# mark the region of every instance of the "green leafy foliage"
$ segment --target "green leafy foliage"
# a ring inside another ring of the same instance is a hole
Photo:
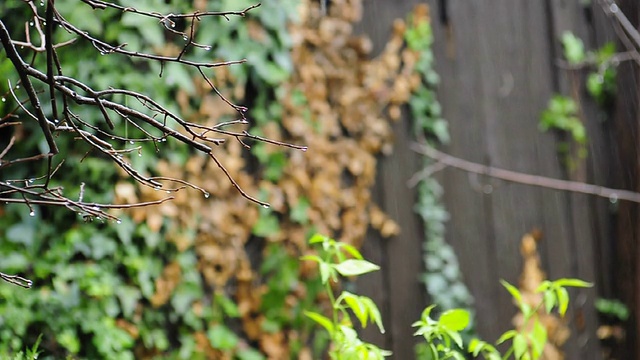
[[[548,108],[543,112],[540,123],[541,130],[546,131],[550,129],[555,129],[568,132],[577,143],[581,145],[585,145],[587,141],[586,132],[584,126],[577,115],[578,111],[578,107],[574,100],[570,98],[558,95],[556,95],[550,100]]]
[[[630,314],[628,307],[618,300],[606,299],[600,298],[595,301],[595,306],[598,311],[603,314],[615,317],[621,321],[625,321],[629,318]]]
[[[542,112],[539,126],[542,131],[555,130],[569,135],[576,147],[575,156],[567,144],[561,144],[559,150],[566,155],[566,164],[571,168],[576,161],[575,157],[579,160],[586,158],[587,154],[587,137],[586,130],[578,114],[579,111],[578,106],[572,98],[560,95],[555,95],[549,102],[548,108]]]
[[[542,308],[549,315],[556,307],[559,316],[564,317],[568,308],[569,298],[567,287],[592,287],[590,283],[577,279],[562,278],[554,281],[543,281],[535,292],[543,293],[543,299],[537,306],[533,307],[526,303],[520,291],[514,286],[503,280],[500,282],[510,294],[515,301],[524,318],[524,324],[518,329],[506,330],[496,342],[495,346],[477,338],[471,339],[466,350],[475,357],[482,355],[487,360],[509,359],[512,357],[517,360],[532,360],[539,359],[547,342],[547,331],[537,315]],[[426,343],[419,347],[418,355],[420,359],[465,359],[463,352],[464,345],[460,332],[468,326],[470,321],[470,313],[462,309],[456,309],[445,311],[437,321],[430,316],[435,304],[424,309],[420,320],[412,325],[418,328],[414,335],[425,337]],[[497,349],[496,346],[511,343],[503,356]]]
[[[418,328],[414,335],[419,336],[423,336],[426,341],[429,348],[428,350],[433,359],[446,358],[464,359],[464,357],[459,349],[463,348],[463,341],[460,332],[466,328],[470,322],[470,313],[462,309],[454,309],[445,311],[437,321],[431,318],[431,312],[436,305],[431,305],[424,310],[419,321],[411,325]]]
[[[196,234],[163,217],[159,233],[125,214],[120,215],[121,223],[106,223],[100,218],[83,218],[75,214],[34,206],[33,216],[25,206],[3,204],[0,210],[0,253],[3,259],[3,271],[22,274],[34,280],[34,289],[26,291],[4,283],[0,283],[0,358],[11,358],[11,354],[25,354],[27,358],[35,358],[37,348],[49,357],[134,359],[134,351],[146,351],[157,357],[178,358],[206,358],[197,334],[202,334],[211,347],[241,359],[264,359],[261,354],[240,340],[238,329],[227,324],[241,315],[237,303],[223,291],[209,293],[198,270],[198,255],[193,247],[179,249],[165,237],[180,230],[191,243]],[[265,112],[262,122],[278,120],[278,105],[268,106],[274,98],[273,85],[287,77],[292,68],[290,57],[291,40],[286,27],[296,12],[296,0],[269,1],[247,17],[265,27],[268,35],[259,40],[247,32],[247,19],[206,18],[198,22],[197,42],[211,45],[210,49],[191,49],[187,55],[194,61],[249,59],[249,64],[230,68],[240,88],[254,83],[265,96],[251,106],[256,113]],[[159,64],[129,59],[115,54],[100,54],[90,43],[77,42],[71,46],[57,49],[64,75],[80,79],[96,89],[123,88],[148,94],[172,111],[180,113],[175,96],[180,90],[195,95],[194,77],[200,76],[192,70],[175,64],[165,64],[162,72]],[[127,43],[128,50],[154,53],[185,45],[183,39],[170,34],[154,19],[112,9],[94,10],[89,5],[72,2],[56,2],[57,9],[71,23],[113,44]],[[68,154],[51,187],[60,186],[70,193],[80,194],[80,184],[84,182],[84,199],[100,203],[114,202],[113,184],[119,181],[120,175],[111,162],[99,156],[86,156],[89,149],[63,134],[58,141],[61,151]],[[299,279],[298,258],[284,254],[282,258],[289,266],[266,269],[264,273],[270,286],[264,301],[271,312],[267,316],[276,327],[294,326],[310,328],[301,308],[312,308],[313,298],[321,287],[320,281],[309,280],[308,298],[291,312],[284,300]],[[160,158],[165,157],[175,164],[184,164],[191,154],[169,141],[160,153],[152,142],[136,142],[130,147],[140,147],[129,160],[138,171],[153,174]],[[175,14],[193,12],[193,2],[123,1],[127,5],[150,11]],[[22,0],[6,0],[0,7],[13,15],[5,20],[16,35],[23,31],[29,11]],[[25,137],[12,148],[22,154],[38,153],[46,144],[36,136],[37,124],[25,122]],[[33,178],[37,184],[46,164],[30,167],[8,167],[0,175],[4,179]],[[166,290],[168,300],[158,302],[159,284],[167,265],[174,262],[180,273],[174,289]],[[278,179],[286,156],[270,152],[264,159],[263,175],[270,180]],[[278,231],[277,219],[272,212],[264,211],[254,229],[255,235],[266,236]],[[18,80],[4,52],[0,51],[0,92],[6,94],[7,78],[15,85]],[[206,2],[207,10],[237,10],[256,2]],[[102,114],[79,107],[76,114],[92,125],[98,125]],[[114,117],[115,127],[124,127],[124,136],[142,139],[142,132]],[[308,221],[305,208],[309,206],[308,200],[302,198],[292,218],[302,224]],[[16,106],[11,97],[2,97],[0,115],[4,115]],[[70,40],[70,36],[64,31],[55,31],[56,41]],[[43,66],[43,55],[34,58],[34,66]],[[196,109],[202,104],[196,99],[190,106]],[[127,104],[142,111],[144,104]],[[257,154],[267,150],[254,147]],[[34,351],[22,351],[28,346]]]
[[[587,78],[586,87],[590,95],[602,106],[606,106],[610,104],[615,96],[616,90],[617,60],[615,60],[616,52],[615,44],[610,42],[594,52],[592,56],[595,59],[596,71],[590,72]]]
[[[592,65],[596,70],[590,71],[587,77],[586,87],[591,96],[602,106],[609,105],[616,91],[616,69],[617,65],[615,44],[611,42],[607,43],[600,48],[593,51],[586,51],[583,41],[570,32],[564,32],[561,39],[564,51],[564,55],[570,65],[576,67],[581,67],[587,65]]]
[[[330,355],[332,359],[346,360],[373,359],[382,359],[391,353],[359,339],[357,333],[354,329],[349,312],[353,314],[363,328],[372,323],[377,325],[381,333],[385,333],[380,312],[375,303],[369,298],[365,296],[360,296],[344,290],[336,299],[334,295],[330,282],[337,282],[340,276],[355,276],[378,270],[378,266],[363,259],[361,254],[355,247],[315,233],[308,242],[321,248],[321,255],[309,255],[301,257],[301,260],[313,261],[317,263],[321,274],[321,278],[332,307],[332,314],[331,318],[314,311],[305,311],[304,314],[326,330],[330,337],[331,342]]]
[[[585,60],[587,56],[584,45],[581,39],[577,37],[571,32],[563,32],[561,39],[564,50],[564,53],[567,60],[571,65],[576,65],[580,64]]]

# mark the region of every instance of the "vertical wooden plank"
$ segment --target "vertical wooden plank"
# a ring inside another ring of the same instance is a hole
[[[394,125],[395,142],[392,154],[379,159],[374,197],[382,210],[398,223],[401,229],[400,235],[390,239],[381,239],[378,235],[372,234],[365,243],[363,253],[374,261],[378,259],[382,268],[382,274],[365,284],[366,276],[358,280],[358,287],[362,293],[373,298],[382,307],[386,330],[385,335],[376,334],[377,329],[367,329],[364,333],[364,338],[392,351],[395,359],[414,359],[414,346],[420,339],[413,336],[412,323],[419,319],[422,310],[426,305],[424,285],[419,282],[419,275],[423,272],[422,257],[423,232],[419,218],[412,210],[417,198],[415,189],[407,188],[407,181],[418,170],[421,163],[420,158],[409,147],[412,140],[411,129],[411,120],[405,115],[402,120]],[[372,0],[364,3],[364,16],[359,28],[372,39],[375,53],[379,52],[389,38],[393,21],[398,18],[405,18],[417,2],[413,0],[392,2],[380,0]]]
[[[569,235],[569,243],[574,251],[571,260],[569,276],[581,278],[593,282],[596,278],[595,248],[598,240],[597,220],[593,218],[598,203],[584,195],[571,194],[567,209],[571,217],[571,231]],[[598,110],[596,105],[584,91],[583,74],[564,71],[558,71],[559,89],[565,94],[571,94],[577,98],[582,110],[580,115],[589,135],[589,142],[591,153],[587,161],[578,166],[578,171],[568,174],[574,180],[603,183],[605,179],[593,176],[601,169],[595,170],[602,161],[598,150],[605,144],[606,138],[599,128]],[[594,310],[593,303],[596,293],[594,289],[585,290],[581,289],[573,291],[572,295],[575,299],[569,312],[573,333],[577,335],[577,351],[576,356],[581,357],[589,356],[595,352],[599,352],[599,341],[589,330],[597,327],[597,315]],[[566,30],[585,40],[587,48],[597,46],[589,40],[596,37],[589,33],[589,25],[584,6],[577,2],[551,0],[552,34],[555,40],[557,57],[561,56],[562,50],[558,41]]]
[[[613,240],[616,259],[616,265],[612,269],[614,293],[629,307],[634,315],[625,323],[626,339],[623,349],[615,349],[619,358],[638,358],[640,354],[640,333],[637,328],[640,322],[639,281],[640,277],[638,273],[638,257],[640,234],[638,227],[640,222],[640,216],[638,205],[622,201],[617,207],[615,236]],[[640,147],[640,131],[638,105],[639,94],[638,89],[639,78],[638,67],[635,63],[623,63],[618,69],[617,86],[618,90],[613,119],[613,125],[616,136],[614,164],[618,170],[615,172],[614,185],[620,188],[638,191],[640,187],[638,183],[640,176]],[[621,10],[636,27],[639,23],[640,13],[640,4],[635,0],[621,0],[617,2]]]
[[[487,162],[485,131],[480,110],[483,101],[481,64],[478,60],[480,42],[476,36],[480,25],[477,14],[483,3],[447,0],[447,9],[438,9],[438,14],[445,10],[448,15],[448,23],[444,23],[444,19],[435,16],[433,23],[435,40],[434,47],[436,59],[436,69],[441,79],[441,83],[437,90],[438,96],[443,109],[443,115],[450,123],[451,142],[444,149],[457,156],[481,163]],[[493,241],[493,228],[487,224],[491,216],[489,196],[485,194],[481,184],[487,179],[479,179],[454,170],[446,170],[441,175],[441,182],[444,187],[444,200],[451,219],[447,224],[447,240],[455,249],[467,283],[476,300],[475,305],[477,313],[477,330],[488,339],[495,339],[508,321],[495,304],[495,300],[500,294],[497,271],[494,266],[496,254]]]

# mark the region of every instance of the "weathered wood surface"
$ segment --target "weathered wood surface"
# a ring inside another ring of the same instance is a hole
[[[591,49],[615,38],[611,23],[595,2],[587,9],[577,0],[430,0],[435,38],[434,49],[441,81],[438,96],[450,125],[451,141],[443,150],[455,156],[480,163],[533,174],[584,181],[605,186],[623,186],[637,190],[637,168],[619,176],[621,164],[637,164],[637,93],[635,89],[624,94],[624,98],[631,99],[633,106],[618,105],[615,122],[603,120],[603,114],[584,92],[583,74],[571,73],[558,67],[556,61],[563,56],[559,39],[564,31],[571,31],[584,40],[587,48]],[[567,359],[600,359],[600,347],[595,333],[598,325],[593,303],[598,294],[614,298],[625,285],[614,275],[624,275],[626,280],[635,278],[635,258],[638,247],[629,248],[629,240],[615,242],[614,208],[607,200],[508,183],[448,169],[438,175],[445,187],[445,204],[452,218],[447,225],[447,239],[455,247],[467,284],[475,298],[478,333],[491,342],[510,326],[515,310],[507,293],[499,284],[499,278],[517,284],[522,264],[519,248],[522,235],[536,228],[544,233],[539,252],[548,278],[577,277],[596,282],[596,288],[572,292],[572,304],[568,315],[572,334],[564,348]],[[383,158],[379,164],[376,191],[378,204],[403,227],[400,236],[385,241],[372,233],[365,243],[364,254],[382,266],[383,272],[365,276],[358,281],[359,291],[371,296],[380,304],[388,332],[383,336],[368,330],[366,338],[394,352],[393,359],[412,359],[415,341],[410,325],[429,302],[418,279],[423,270],[422,257],[423,230],[411,207],[417,194],[406,186],[406,180],[419,169],[420,161],[408,148],[410,119],[396,125],[396,143],[393,155]],[[558,92],[579,95],[589,138],[589,157],[576,172],[567,172],[556,152],[559,139],[553,133],[540,133],[538,126],[540,116],[552,95]],[[392,20],[404,17],[419,1],[411,0],[393,1],[365,0],[365,17],[359,29],[374,40],[374,51],[380,51],[390,32]],[[619,216],[629,219],[618,226],[617,233],[638,233],[638,216],[626,213]],[[614,256],[622,256],[628,269],[616,270]],[[636,299],[635,286],[626,286],[626,300]],[[620,81],[623,86],[635,86],[638,77],[634,74],[629,79]],[[630,121],[633,125],[620,144],[619,137]],[[619,211],[631,211],[628,205],[620,204]],[[626,4],[637,14],[639,6]]]

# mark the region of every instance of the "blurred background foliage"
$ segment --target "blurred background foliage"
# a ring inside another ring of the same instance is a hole
[[[359,247],[370,226],[388,237],[399,232],[398,226],[371,201],[371,190],[375,176],[377,154],[390,153],[393,136],[389,122],[400,119],[401,107],[426,80],[415,70],[422,53],[405,45],[405,24],[398,19],[388,44],[377,58],[370,60],[371,41],[352,32],[362,13],[361,0],[332,1],[328,10],[309,0],[268,0],[244,18],[205,18],[198,22],[196,42],[208,47],[191,49],[186,56],[196,61],[248,59],[246,64],[220,68],[206,74],[231,102],[249,107],[253,133],[277,140],[309,145],[308,153],[261,143],[251,144],[250,152],[233,140],[216,149],[216,155],[243,189],[273,204],[264,209],[244,199],[209,159],[169,141],[158,150],[149,142],[139,142],[128,160],[141,172],[187,180],[204,188],[208,195],[182,189],[173,201],[158,206],[116,213],[121,223],[106,223],[99,219],[84,219],[71,212],[35,206],[33,214],[23,205],[0,206],[0,252],[3,272],[21,274],[35,281],[30,291],[0,282],[0,354],[11,355],[34,343],[41,334],[42,357],[99,358],[251,359],[318,358],[328,342],[302,314],[302,310],[325,306],[316,269],[297,260],[307,251],[306,238],[317,231]],[[120,87],[145,93],[190,121],[211,125],[233,119],[235,111],[216,95],[194,70],[175,64],[161,64],[99,53],[90,43],[80,42],[58,50],[65,75],[76,77],[97,89]],[[172,56],[179,54],[185,41],[167,32],[156,20],[110,10],[95,10],[82,3],[57,1],[58,11],[75,25],[113,44],[127,43],[127,49]],[[70,193],[79,192],[81,183],[86,183],[85,200],[122,203],[155,200],[168,196],[164,192],[136,185],[106,159],[86,155],[87,150],[70,138],[58,142],[67,159],[54,181]],[[242,0],[205,1],[128,0],[118,3],[162,13],[244,9],[255,2]],[[0,10],[14,37],[21,39],[30,18],[22,0],[5,0]],[[0,115],[16,108],[7,91],[7,79],[17,80],[4,53],[0,53]],[[46,150],[44,139],[36,136],[37,128],[23,127],[16,133],[18,151],[31,154]],[[44,164],[40,167],[10,167],[0,175],[5,179],[36,178],[44,173]],[[435,111],[436,122],[420,125],[437,127],[435,136],[441,140],[447,133]],[[141,135],[136,128],[120,127],[121,135],[134,138]],[[101,114],[78,111],[86,121],[98,122]],[[67,34],[57,30],[58,41],[68,40]],[[42,65],[43,56],[36,56],[35,66]],[[183,29],[189,25],[178,22],[175,27]],[[9,137],[0,133],[0,145]]]

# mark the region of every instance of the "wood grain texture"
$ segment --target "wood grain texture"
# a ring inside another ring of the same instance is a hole
[[[436,69],[442,80],[437,92],[444,114],[450,125],[451,141],[442,150],[464,159],[507,169],[557,178],[577,179],[604,186],[637,185],[637,176],[618,177],[621,165],[636,156],[637,145],[632,155],[622,156],[637,138],[637,93],[633,91],[634,107],[622,109],[615,127],[603,120],[603,113],[586,94],[583,83],[585,72],[572,74],[557,67],[556,60],[562,57],[560,37],[564,31],[571,31],[583,39],[589,50],[615,38],[609,21],[596,4],[584,9],[578,0],[430,0],[435,41]],[[499,278],[517,284],[523,266],[519,250],[521,237],[534,228],[541,230],[544,236],[539,248],[547,278],[576,277],[599,283],[596,289],[574,291],[568,320],[572,323],[572,335],[564,348],[568,359],[594,359],[600,357],[600,348],[595,333],[598,323],[593,304],[598,292],[614,297],[622,285],[613,281],[612,272],[621,247],[611,243],[616,231],[611,221],[614,209],[607,200],[514,184],[447,169],[437,175],[445,189],[444,201],[451,219],[447,224],[447,239],[456,250],[466,282],[475,298],[478,333],[491,342],[511,326],[515,309],[508,294],[499,284]],[[406,180],[419,168],[420,160],[408,150],[410,119],[405,117],[396,127],[396,143],[393,155],[380,159],[375,196],[382,209],[401,224],[402,232],[398,237],[384,241],[372,232],[365,243],[364,254],[382,266],[382,273],[359,279],[357,285],[361,292],[371,296],[380,304],[389,331],[385,336],[365,331],[366,338],[394,352],[394,359],[413,359],[412,347],[415,342],[409,325],[428,303],[418,277],[423,270],[421,256],[423,237],[421,225],[411,210],[416,192],[406,187]],[[582,116],[589,135],[589,156],[577,174],[566,171],[557,152],[558,138],[555,134],[539,132],[538,122],[552,95],[559,92],[577,95],[583,110]],[[395,1],[365,0],[365,18],[358,29],[373,38],[375,53],[382,48],[395,18],[404,18],[418,1]],[[625,144],[616,144],[621,127],[628,121],[634,122],[634,134],[627,134]],[[629,221],[620,223],[617,231],[629,231],[638,220],[630,217]],[[626,260],[634,270],[636,246]],[[627,280],[636,276],[630,271],[621,271]],[[629,287],[628,297],[635,299],[634,287]]]

